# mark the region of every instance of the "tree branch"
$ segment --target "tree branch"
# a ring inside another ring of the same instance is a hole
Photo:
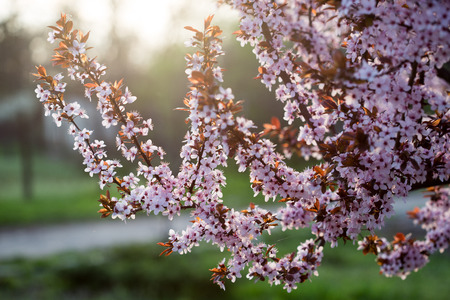
[[[411,190],[417,190],[426,188],[434,186],[445,185],[449,185],[450,183],[450,179],[443,181],[442,181],[438,179],[429,178],[424,182],[418,182],[412,185]]]

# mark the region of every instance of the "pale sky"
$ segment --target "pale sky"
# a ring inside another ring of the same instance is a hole
[[[120,29],[119,34],[125,36],[129,33],[136,35],[146,50],[158,47],[166,43],[175,41],[181,44],[193,34],[182,27],[189,25],[201,29],[204,19],[211,14],[215,15],[215,24],[234,23],[236,27],[238,23],[237,13],[232,11],[226,6],[218,8],[215,0],[75,0],[0,0],[0,21],[14,12],[18,13],[20,25],[37,33],[36,47],[46,39],[46,35],[41,37],[42,31],[46,26],[53,25],[59,17],[62,10],[69,15],[73,13],[78,15],[82,24],[74,24],[74,27],[80,29],[84,32],[90,31],[90,45],[95,47],[98,42],[109,34],[109,24],[113,19],[113,12],[110,4],[115,1],[118,5],[118,16],[115,20],[116,26]]]

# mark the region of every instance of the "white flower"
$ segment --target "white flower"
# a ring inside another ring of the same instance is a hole
[[[70,47],[69,46],[69,51],[75,56],[77,56],[86,52],[85,45],[85,43],[80,43],[76,40],[74,40],[72,45],[74,46]]]
[[[55,34],[58,32],[54,30],[48,33],[48,35],[47,41],[48,41],[53,44],[55,41]]]

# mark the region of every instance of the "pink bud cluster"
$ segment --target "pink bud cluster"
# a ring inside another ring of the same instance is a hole
[[[165,152],[148,138],[153,122],[136,112],[126,112],[126,105],[137,100],[122,82],[108,83],[100,79],[106,68],[87,56],[86,35],[72,29],[72,23],[63,15],[48,37],[50,41],[60,40],[53,60],[68,70],[70,78],[84,84],[86,97],[97,97],[103,126],[117,129],[116,146],[126,160],[137,163],[137,171],[119,176],[120,161],[106,159],[105,142],[91,139],[92,131],[79,128],[74,119],[88,117],[79,104],[63,102],[66,84],[61,81],[62,75],[48,76],[44,68],[39,66],[37,77],[43,82],[36,89],[37,96],[59,126],[63,120],[71,123],[69,132],[75,139],[74,148],[83,155],[86,173],[99,176],[101,188],[116,186],[120,196],[101,195],[102,215],[125,220],[134,217],[138,211],[165,215],[171,220],[185,210],[190,210],[191,224],[181,232],[170,231],[163,253],[188,253],[203,240],[231,252],[231,257],[212,269],[214,282],[224,288],[224,279],[235,281],[246,270],[248,279],[265,280],[272,284],[282,284],[289,291],[315,274],[321,262],[323,245],[329,242],[333,248],[341,241],[357,241],[366,230],[369,234],[358,243],[364,254],[375,253],[384,275],[403,277],[426,264],[431,253],[447,249],[450,238],[448,189],[435,188],[426,208],[412,212],[411,216],[427,231],[426,240],[418,241],[399,233],[392,243],[373,235],[394,212],[394,198],[407,196],[410,190],[420,187],[448,183],[450,175],[450,102],[440,75],[443,64],[449,60],[449,4],[444,1],[438,5],[434,1],[383,1],[258,1],[230,0],[225,2],[241,13],[240,30],[235,33],[242,45],[250,44],[260,64],[258,77],[284,106],[286,127],[274,119],[264,132],[257,133],[253,122],[237,114],[241,108],[231,89],[222,86],[223,74],[217,60],[223,54],[220,28],[211,24],[212,17],[206,18],[203,31],[187,27],[195,35],[185,45],[195,48],[195,53],[186,55],[186,71],[190,84],[185,102],[189,125],[180,154],[183,162],[176,174],[162,161]],[[282,205],[272,211],[253,204],[241,211],[227,207],[223,200],[222,187],[227,183],[223,170],[233,159],[241,172],[249,171],[249,181],[255,195],[261,194],[266,201],[278,201]],[[316,240],[301,241],[295,252],[280,257],[276,246],[264,243],[264,235],[278,224],[283,231],[309,227]],[[287,159],[294,153],[322,160],[316,166],[299,171],[289,166]],[[263,135],[279,135],[283,143],[283,155],[278,152],[277,145]]]

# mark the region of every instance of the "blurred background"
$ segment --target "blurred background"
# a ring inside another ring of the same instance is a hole
[[[188,128],[185,123],[186,113],[174,109],[182,106],[187,87],[184,55],[193,51],[182,43],[191,36],[184,26],[202,28],[204,18],[211,14],[215,15],[213,22],[222,28],[226,55],[219,62],[226,69],[224,87],[231,87],[237,100],[245,100],[243,114],[261,127],[273,116],[282,117],[282,107],[273,101],[273,95],[257,80],[251,79],[257,75],[257,64],[250,48],[241,48],[232,35],[238,28],[239,16],[227,7],[217,8],[214,0],[94,0],[0,0],[0,135],[0,299],[208,299],[212,297],[221,299],[351,299],[444,299],[450,291],[442,279],[450,276],[448,255],[437,255],[425,269],[404,281],[397,278],[387,279],[379,275],[373,257],[366,257],[356,251],[354,245],[340,245],[337,250],[326,249],[326,258],[319,277],[311,283],[306,283],[289,295],[280,287],[271,287],[266,283],[253,284],[244,278],[236,284],[228,284],[225,293],[209,281],[209,272],[226,254],[205,246],[185,256],[158,257],[162,249],[154,243],[166,240],[168,230],[172,225],[157,217],[137,216],[152,221],[131,221],[125,224],[119,221],[99,220],[97,200],[101,192],[95,179],[84,174],[80,156],[72,150],[72,141],[64,128],[57,128],[51,119],[44,117],[43,110],[34,93],[37,84],[31,74],[35,72],[35,65],[44,65],[52,75],[64,71],[51,66],[52,45],[47,42],[49,29],[64,11],[74,22],[74,27],[86,32],[90,31],[89,54],[108,67],[106,80],[125,80],[125,84],[138,99],[129,109],[140,111],[144,117],[154,119],[155,130],[151,138],[167,152],[166,160],[176,173],[180,162],[179,155],[182,139]],[[248,183],[248,175],[239,173],[232,167],[226,171],[229,181],[224,193],[226,204],[242,208],[261,199],[254,199]],[[94,136],[114,146],[114,135],[104,130],[96,116],[95,105],[83,98],[83,86],[68,81],[67,100],[82,103],[91,118],[81,125],[94,130]],[[308,238],[307,233],[297,232],[287,234],[276,231],[266,239],[276,243],[281,250],[292,251],[299,239]],[[396,219],[396,229],[416,230],[402,219]],[[146,234],[154,231],[159,227],[157,236]],[[108,155],[118,157],[113,149]],[[300,168],[305,162],[296,162]],[[179,228],[188,226],[185,221]]]

